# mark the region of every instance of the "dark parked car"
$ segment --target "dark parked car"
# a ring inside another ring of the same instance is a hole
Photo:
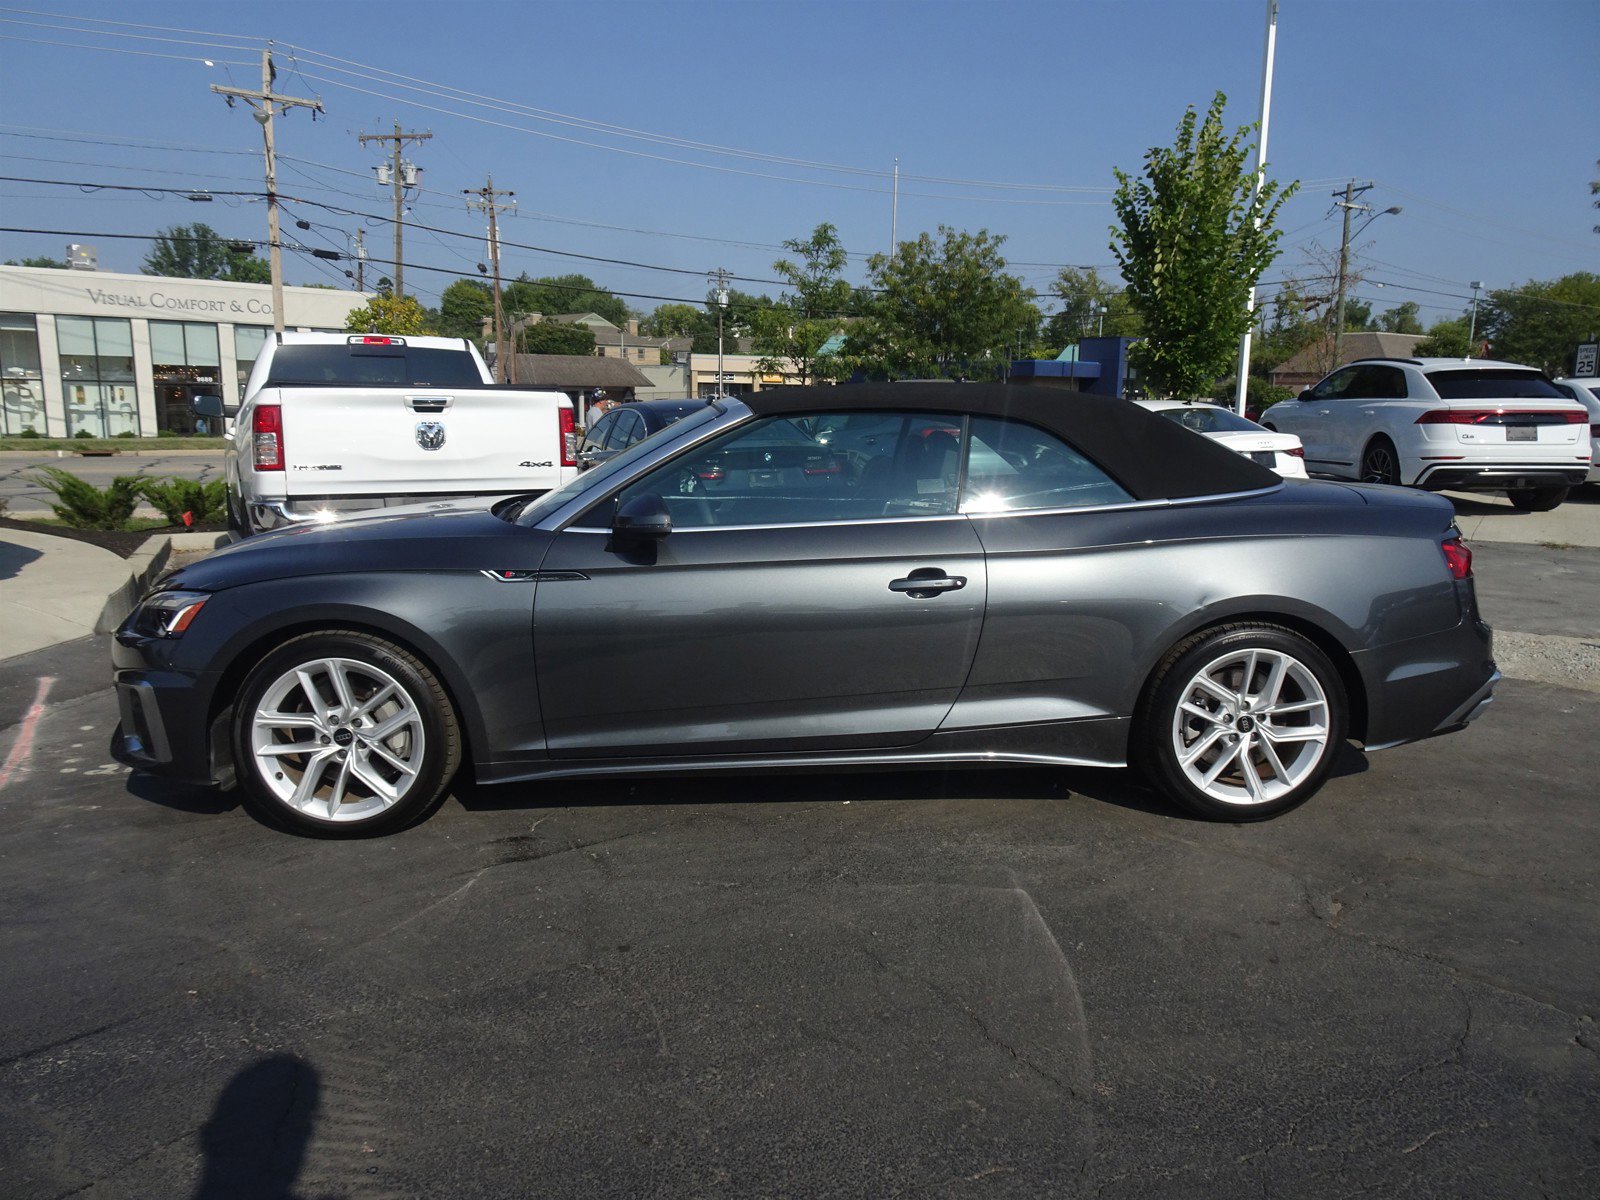
[[[685,416],[707,406],[704,400],[649,400],[619,405],[596,418],[586,431],[577,455],[579,473],[594,467]]]
[[[135,768],[239,787],[254,812],[293,828],[326,835],[389,831],[430,813],[465,759],[481,783],[659,771],[1017,763],[1140,767],[1168,797],[1207,817],[1239,821],[1280,814],[1317,791],[1349,737],[1373,751],[1460,728],[1487,706],[1497,675],[1450,503],[1420,492],[1288,479],[1124,400],[1058,396],[1037,388],[902,386],[777,389],[707,405],[551,493],[283,531],[233,546],[163,579],[117,631],[114,654],[122,718],[112,750]],[[725,477],[709,489],[704,474],[720,462]],[[780,449],[784,466],[758,465]]]

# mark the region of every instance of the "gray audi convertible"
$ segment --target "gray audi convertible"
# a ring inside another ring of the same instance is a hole
[[[1292,480],[1128,402],[1031,387],[894,384],[780,389],[714,401],[553,492],[489,502],[437,502],[334,524],[306,524],[239,543],[160,580],[116,632],[113,654],[121,717],[112,752],[136,769],[238,789],[253,812],[283,827],[330,836],[388,833],[429,815],[466,762],[480,783],[626,774],[1002,764],[1133,766],[1172,801],[1209,818],[1245,822],[1286,812],[1319,789],[1347,740],[1374,751],[1462,728],[1488,705],[1498,675],[1449,501],[1401,488]]]

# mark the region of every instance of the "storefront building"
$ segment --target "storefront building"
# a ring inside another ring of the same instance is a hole
[[[217,394],[237,405],[249,368],[272,329],[271,288],[265,285],[85,271],[0,266],[0,436],[15,436],[29,429],[42,436],[145,437],[214,433],[192,414],[191,400],[199,394]],[[351,311],[370,298],[357,292],[287,286],[284,291],[286,329],[341,331]]]

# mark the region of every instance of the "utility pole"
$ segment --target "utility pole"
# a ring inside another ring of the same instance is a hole
[[[897,228],[899,181],[899,160],[897,155],[894,159],[893,180],[893,193],[891,217],[891,239],[890,254],[892,257],[898,247]]]
[[[1334,329],[1333,360],[1330,366],[1330,371],[1338,368],[1341,361],[1343,336],[1345,321],[1345,303],[1352,215],[1356,211],[1367,211],[1372,206],[1357,203],[1355,197],[1371,189],[1374,185],[1370,183],[1358,185],[1353,181],[1348,182],[1342,194],[1335,193],[1335,204],[1343,210],[1342,233],[1336,287],[1336,297],[1333,312]]]
[[[724,312],[727,306],[729,297],[728,289],[729,273],[726,269],[719,267],[707,277],[715,285],[714,298],[717,306],[718,324],[718,344],[716,390],[715,395],[719,397],[723,394],[724,356],[724,341],[723,332]]]
[[[1267,0],[1267,22],[1259,122],[1259,135],[1256,146],[1256,167],[1252,198],[1258,198],[1265,184],[1265,170],[1277,31],[1278,0]],[[1247,300],[1247,310],[1253,315],[1241,339],[1237,368],[1236,410],[1242,417],[1247,407],[1248,381],[1251,352],[1251,343],[1256,294],[1256,284],[1252,281]],[[1259,231],[1260,223],[1259,216],[1255,222]]]
[[[356,249],[356,291],[365,292],[364,279],[364,271],[367,254],[364,242],[364,229],[358,228],[355,235]]]
[[[1483,281],[1472,281],[1470,285],[1473,290],[1471,317],[1469,329],[1469,338],[1466,357],[1470,359],[1474,356],[1476,323],[1479,298],[1479,294],[1483,287]]]
[[[405,187],[415,185],[417,170],[416,165],[402,159],[403,142],[428,140],[433,136],[431,132],[403,132],[397,120],[392,134],[360,134],[357,139],[362,146],[370,142],[393,142],[392,164],[389,170],[393,187],[394,219],[394,282],[393,295],[397,298],[403,296],[403,203]],[[380,186],[384,181],[384,167],[377,170]]]
[[[463,189],[463,194],[479,198],[467,201],[468,210],[487,212],[489,224],[489,248],[492,267],[493,295],[493,336],[496,349],[495,364],[495,378],[498,383],[506,383],[508,359],[514,363],[514,346],[509,350],[503,343],[505,325],[502,303],[500,259],[497,219],[499,212],[514,207],[514,203],[498,203],[497,197],[514,198],[515,193],[510,191],[498,191],[493,187],[492,174],[486,177],[486,186],[481,189]]]
[[[262,52],[262,81],[259,91],[212,84],[209,89],[225,98],[231,108],[236,98],[245,100],[254,111],[254,117],[263,128],[265,171],[269,238],[268,242],[272,292],[272,306],[275,333],[284,331],[282,262],[275,174],[274,108],[285,114],[294,107],[308,107],[315,113],[323,111],[321,100],[275,94],[272,90],[275,74],[270,43]]]

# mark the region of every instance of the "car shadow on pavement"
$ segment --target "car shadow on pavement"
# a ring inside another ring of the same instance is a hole
[[[164,807],[187,813],[210,815],[218,815],[241,807],[236,791],[210,786],[180,783],[154,775],[136,771],[128,776],[126,786],[129,793],[137,798]]]

